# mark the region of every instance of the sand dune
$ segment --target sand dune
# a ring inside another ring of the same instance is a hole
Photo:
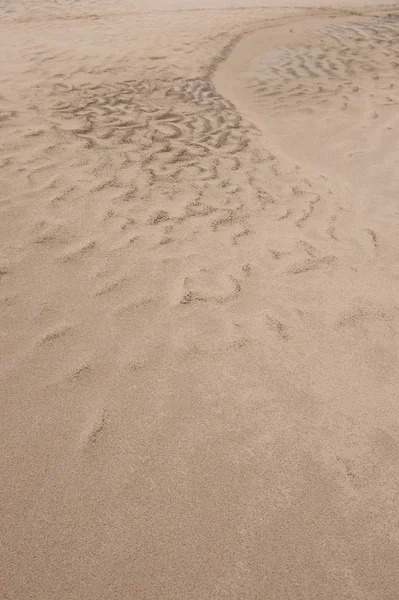
[[[398,332],[397,205],[399,17],[394,8],[253,7],[250,3],[169,3],[149,8],[139,3],[33,3],[28,0],[2,8],[0,124],[1,248],[0,269],[1,395],[1,598],[8,599],[276,599],[396,599],[398,587]]]

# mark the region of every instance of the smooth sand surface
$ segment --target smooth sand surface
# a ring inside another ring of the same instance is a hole
[[[397,600],[399,593],[399,262],[399,79],[399,12],[393,7],[369,7],[255,6],[248,1],[145,2],[35,2],[27,0],[1,4],[0,41],[0,334],[1,345],[0,518],[0,600]]]

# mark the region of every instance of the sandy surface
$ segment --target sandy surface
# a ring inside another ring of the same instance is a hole
[[[1,3],[0,46],[0,351],[1,361],[0,502],[1,600],[222,600],[397,600],[399,587],[399,404],[399,304],[398,235],[399,13],[393,8],[329,8],[261,6],[242,1],[163,2],[149,7],[143,2],[25,2]]]

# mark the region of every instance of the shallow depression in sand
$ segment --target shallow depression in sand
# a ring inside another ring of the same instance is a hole
[[[398,83],[399,55],[399,20],[392,14],[379,20],[357,16],[349,18],[299,21],[271,31],[257,32],[240,43],[245,47],[239,48],[221,69],[216,80],[220,87],[232,99],[290,156],[325,175],[332,175],[354,193],[371,198],[384,198],[384,204],[391,200],[390,208],[396,202],[399,179],[396,166],[398,149],[397,130],[399,118],[399,87]]]

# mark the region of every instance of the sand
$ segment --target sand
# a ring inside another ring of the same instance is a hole
[[[1,362],[0,501],[1,599],[8,600],[220,600],[397,600],[399,587],[399,363],[398,234],[399,12],[392,6],[255,5],[249,1],[167,1],[153,5],[127,1],[41,2],[26,0],[2,5],[0,31],[0,318]]]

